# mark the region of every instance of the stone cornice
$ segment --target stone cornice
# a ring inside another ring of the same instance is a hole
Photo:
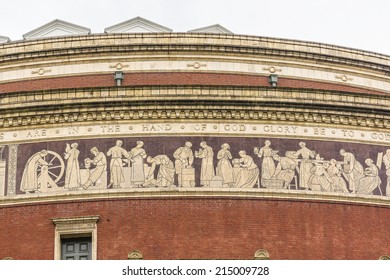
[[[270,200],[281,200],[298,201],[315,202],[334,203],[351,204],[371,206],[390,207],[390,198],[382,196],[361,195],[307,191],[283,190],[261,189],[241,189],[207,188],[175,188],[157,189],[122,189],[98,191],[91,191],[87,194],[76,191],[72,192],[52,194],[42,194],[31,196],[26,196],[8,197],[0,198],[0,207],[19,206],[33,204],[62,203],[67,203],[71,202],[107,200],[130,199],[186,199],[190,198],[199,199],[215,198],[228,199],[247,199]]]
[[[233,86],[232,86],[147,86],[112,88],[90,88],[59,90],[35,91],[27,92],[5,93],[0,96],[2,111],[14,111],[43,106],[60,106],[75,105],[84,106],[100,104],[109,106],[117,101],[123,104],[130,102],[138,106],[158,101],[161,105],[179,103],[185,100],[189,105],[196,101],[209,102],[210,105],[214,101],[223,106],[235,105],[250,103],[251,106],[261,103],[280,103],[285,104],[289,107],[293,106],[310,109],[314,106],[326,107],[344,107],[352,111],[377,110],[386,114],[390,105],[390,96],[386,95],[344,92],[328,90],[281,88]]]
[[[73,224],[86,223],[96,223],[98,222],[100,217],[98,216],[83,216],[81,217],[62,218],[53,218],[52,220],[55,225]]]
[[[356,127],[386,129],[390,128],[390,118],[379,115],[369,114],[359,114],[351,115],[351,113],[337,111],[309,110],[289,108],[281,108],[280,106],[270,107],[261,106],[249,108],[237,106],[232,107],[210,106],[196,106],[192,107],[191,106],[157,106],[160,108],[140,107],[134,110],[134,108],[127,106],[108,108],[81,108],[71,109],[71,108],[48,112],[37,112],[31,111],[21,116],[6,115],[0,117],[0,126],[7,130],[12,129],[28,128],[32,129],[37,128],[44,128],[48,126],[65,124],[82,125],[101,123],[117,123],[129,121],[178,120],[206,121],[211,120],[239,121],[243,120],[250,121],[256,121],[261,123],[282,121],[285,125],[315,125],[324,126],[333,124],[347,128],[352,128]]]
[[[284,123],[308,123],[325,125],[332,124],[354,127],[380,128],[390,128],[389,100],[389,96],[373,96],[326,91],[314,91],[285,90],[260,88],[198,87],[140,87],[134,88],[81,90],[55,91],[3,95],[1,99],[2,109],[0,113],[0,127],[7,128],[40,127],[53,124],[74,123],[78,124],[111,121],[117,122],[128,121],[173,119],[182,120],[220,120],[280,121]]]
[[[390,57],[385,55],[329,45],[309,42],[250,36],[217,34],[175,33],[163,33],[159,34],[126,34],[96,35],[54,38],[32,41],[14,42],[0,46],[0,64],[24,60],[46,60],[60,59],[64,56],[69,57],[80,56],[94,56],[109,53],[113,55],[119,55],[125,53],[140,53],[145,52],[164,53],[169,52],[212,53],[249,55],[265,55],[269,57],[277,57],[298,60],[313,60],[324,63],[332,63],[340,65],[346,65],[380,71],[390,76]]]

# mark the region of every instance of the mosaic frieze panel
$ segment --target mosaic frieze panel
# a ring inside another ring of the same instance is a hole
[[[85,139],[73,139],[69,141],[56,141],[0,146],[0,196],[31,195],[42,193],[75,192],[86,192],[97,189],[101,190],[135,188],[247,188],[260,190],[265,189],[287,189],[301,191],[332,192],[336,193],[390,196],[390,149],[378,145],[313,140],[260,137],[251,137],[150,136]]]

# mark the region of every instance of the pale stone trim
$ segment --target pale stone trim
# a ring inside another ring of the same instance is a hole
[[[309,125],[353,129],[357,127],[370,130],[377,129],[385,133],[389,132],[381,129],[390,128],[390,117],[376,110],[387,111],[390,104],[390,98],[386,95],[351,94],[318,90],[298,90],[280,89],[270,90],[242,87],[195,87],[185,86],[179,87],[142,87],[114,89],[75,90],[67,90],[5,94],[1,95],[0,100],[3,109],[9,109],[4,113],[0,114],[0,124],[6,133],[12,133],[19,128],[27,127],[32,128],[50,128],[67,123],[81,125],[104,120],[106,124],[131,121],[140,122],[139,120],[157,122],[163,119],[203,122],[210,118],[237,122],[242,120],[258,123],[282,121],[286,125],[304,124]],[[201,106],[195,105],[180,106],[168,105],[162,109],[158,109],[145,105],[141,101],[153,100],[153,102],[183,100],[183,95],[189,100],[217,100],[221,102],[218,107],[205,104]],[[136,100],[139,106],[135,107],[124,106],[109,109],[104,107],[105,102],[118,101],[124,102]],[[279,104],[285,102],[291,105],[287,108],[271,107],[257,104],[275,101]],[[232,97],[251,102],[252,106],[232,106]],[[360,111],[340,110],[336,108],[352,106]],[[41,110],[24,110],[22,116],[17,109],[28,108],[32,106]],[[62,110],[54,109],[60,105],[73,105]],[[81,107],[89,103],[96,103],[101,105],[90,107]],[[318,108],[305,108],[312,104],[316,104]],[[44,109],[53,104],[50,111]]]
[[[297,106],[288,108],[289,113],[311,104],[322,105],[327,105],[329,114],[334,106],[350,107],[352,103],[354,108],[369,109],[371,113],[377,110],[387,110],[390,105],[390,95],[376,95],[353,93],[355,94],[322,90],[273,88],[272,90],[261,88],[255,88],[235,86],[218,86],[214,87],[204,86],[144,86],[140,87],[126,87],[106,89],[96,88],[92,89],[65,90],[51,90],[35,92],[0,94],[0,99],[3,109],[13,109],[1,117],[9,119],[17,108],[27,108],[33,106],[39,108],[49,105],[61,106],[59,105],[98,103],[104,105],[103,99],[107,101],[114,101],[118,98],[121,102],[126,101],[154,100],[152,101],[183,100],[183,94],[187,100],[197,100],[201,98],[205,100],[219,100],[221,105],[226,112],[226,116],[235,108],[239,110],[250,110],[265,111],[260,109],[265,107],[255,105],[230,107],[232,97],[245,101],[256,102],[287,102]],[[341,125],[348,116],[358,116],[357,112],[337,110]],[[52,115],[56,111],[52,109],[29,112],[24,112],[23,116],[37,116],[41,113]],[[360,116],[384,119],[387,115],[365,114]],[[139,105],[136,110],[149,110],[147,106]],[[216,109],[205,104],[201,110]],[[310,109],[310,113],[320,113],[320,110]],[[62,109],[61,112],[72,112],[68,109]],[[167,112],[173,108],[165,107]],[[186,105],[186,109],[179,107],[185,110],[191,109]],[[198,106],[191,106],[194,110]],[[286,110],[282,110],[284,115],[286,114]],[[268,105],[266,111],[271,109]],[[160,112],[165,111],[161,108]]]
[[[7,192],[7,196],[15,196],[16,194],[16,179],[17,173],[16,175],[17,165],[17,161],[18,157],[17,153],[18,145],[16,144],[11,144],[13,145],[9,145],[8,166],[8,177]]]
[[[321,140],[352,143],[381,145],[386,146],[390,145],[390,133],[385,129],[363,128],[359,129],[355,126],[325,125],[307,121],[305,126],[303,121],[292,124],[286,122],[282,124],[276,122],[258,121],[250,123],[232,119],[231,121],[225,120],[219,122],[202,119],[178,122],[174,120],[170,121],[154,121],[150,120],[148,123],[132,122],[125,121],[123,122],[91,124],[65,125],[60,126],[55,125],[35,127],[10,131],[0,131],[1,143],[11,145],[13,153],[16,155],[17,144],[23,144],[46,141],[53,141],[75,139],[91,139],[107,137],[146,137],[161,136],[162,133],[167,136],[198,136],[205,135],[217,137],[275,137],[289,139],[293,138],[304,140]],[[9,166],[16,166],[16,156],[9,159]],[[9,176],[8,181],[14,177]],[[320,122],[323,119],[319,117]]]
[[[292,51],[291,55],[301,57],[303,53],[310,54],[310,57],[317,56],[320,58],[325,55],[328,58],[323,61],[341,60],[343,64],[353,63],[351,60],[364,62],[364,67],[371,67],[369,63],[378,64],[386,67],[390,67],[390,56],[382,54],[325,44],[302,41],[263,37],[239,35],[215,34],[209,34],[205,37],[201,37],[195,33],[151,33],[147,34],[136,34],[104,35],[98,34],[81,37],[77,37],[71,36],[59,38],[52,38],[38,41],[14,42],[0,46],[0,56],[18,53],[24,53],[29,56],[28,52],[45,51],[50,51],[53,47],[62,49],[66,52],[73,47],[102,46],[100,47],[110,46],[111,48],[116,45],[128,45],[129,39],[136,47],[158,44],[181,45],[204,45],[211,46],[216,45],[220,47],[224,45],[228,47],[234,46],[238,47],[236,51],[245,53],[247,49],[240,49],[239,47],[244,47],[267,49],[273,49],[287,51]],[[344,61],[349,58],[351,61]],[[376,65],[373,70],[378,68]],[[78,54],[73,52],[75,56]]]
[[[54,252],[54,260],[61,260],[61,237],[67,236],[76,237],[88,235],[92,237],[92,260],[97,260],[97,223],[99,220],[99,216],[82,216],[84,217],[60,218],[53,218],[52,220],[56,227],[55,229]]]
[[[166,198],[176,199],[193,197],[200,198],[252,199],[265,200],[269,199],[274,200],[280,200],[304,202],[306,201],[345,204],[366,205],[390,208],[390,197],[374,195],[345,194],[341,193],[331,193],[311,191],[293,190],[253,189],[213,188],[179,188],[173,187],[171,188],[153,188],[141,189],[143,188],[124,189],[91,190],[87,192],[77,191],[72,191],[57,193],[49,193],[34,195],[21,195],[14,197],[8,197],[0,198],[0,206],[10,206],[46,203],[50,202],[65,203],[73,201],[86,201],[110,199],[136,199],[141,198],[145,199]]]
[[[132,250],[132,251],[128,253],[128,255],[127,259],[130,260],[139,260],[143,259],[143,257],[142,253],[138,250]]]
[[[82,61],[65,64],[52,63],[48,62],[43,65],[32,65],[29,67],[17,67],[17,64],[1,67],[0,78],[1,83],[20,81],[33,78],[50,77],[50,78],[71,76],[105,74],[113,73],[115,65],[119,65],[121,69],[125,66],[125,71],[130,73],[157,72],[187,72],[200,71],[209,73],[234,74],[242,74],[264,76],[268,76],[270,67],[268,62],[260,58],[250,60],[247,58],[239,59],[239,58],[227,60],[219,57],[212,57],[206,56],[201,59],[203,60],[195,61],[201,57],[176,57],[175,60],[166,60],[159,58],[153,59],[153,55],[146,57],[125,57],[120,59],[123,63],[112,64],[112,62],[98,61],[94,59],[87,61]],[[346,85],[378,91],[390,92],[390,83],[387,77],[382,74],[367,73],[358,69],[351,69],[344,67],[330,67],[326,65],[314,65],[310,63],[306,63],[292,62],[288,63],[275,60],[274,63],[281,66],[271,68],[277,70],[281,79],[286,78],[320,82]]]
[[[269,260],[270,258],[268,251],[264,249],[260,249],[256,251],[254,257],[255,260]]]

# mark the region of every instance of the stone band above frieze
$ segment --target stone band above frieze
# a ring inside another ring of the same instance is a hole
[[[313,124],[342,126],[347,129],[359,127],[384,129],[390,127],[389,108],[389,99],[386,95],[372,97],[366,95],[341,92],[310,90],[276,89],[237,87],[196,87],[172,86],[170,87],[139,87],[115,89],[101,89],[31,92],[20,94],[6,94],[0,96],[2,107],[0,114],[0,127],[13,130],[27,126],[37,128],[65,123],[79,125],[96,122],[146,121],[154,121],[164,119],[189,120],[215,119],[219,121],[230,120],[238,121],[243,120],[263,122],[281,121],[285,124]]]
[[[335,125],[343,128],[347,130],[353,130],[357,126],[368,129],[373,128],[378,129],[378,133],[388,135],[386,128],[390,127],[390,120],[381,116],[372,116],[362,115],[352,116],[348,113],[337,112],[325,113],[320,111],[310,110],[313,112],[301,111],[280,111],[273,108],[262,108],[266,111],[249,110],[248,108],[242,109],[222,110],[205,108],[189,109],[176,109],[166,108],[163,110],[150,110],[150,108],[141,108],[133,111],[122,110],[113,110],[103,109],[96,111],[83,110],[80,112],[55,113],[31,114],[22,117],[8,116],[0,119],[0,126],[17,135],[15,128],[19,126],[20,128],[27,127],[39,129],[43,127],[51,127],[56,124],[63,125],[68,124],[79,125],[88,124],[93,125],[97,121],[102,124],[111,125],[114,123],[133,121],[155,121],[168,119],[180,121],[194,121],[198,120],[205,121],[212,119],[222,121],[230,120],[235,121],[246,120],[251,122],[256,121],[260,123],[273,123],[280,121],[287,125],[303,124],[312,125],[314,124],[320,127],[326,127],[329,125]]]
[[[70,126],[64,126],[8,131],[0,132],[0,140],[2,144],[16,144],[30,142],[38,142],[62,140],[67,140],[72,141],[73,138],[90,138],[119,137],[135,136],[139,137],[168,136],[181,136],[185,135],[192,136],[196,135],[213,136],[224,136],[231,137],[240,136],[244,138],[249,137],[270,137],[311,139],[329,141],[339,141],[355,143],[365,143],[386,146],[390,146],[390,133],[385,131],[369,129],[350,129],[334,126],[326,126],[309,124],[305,125],[298,125],[280,124],[271,122],[267,123],[250,123],[233,121],[229,122],[219,122],[203,120],[199,122],[194,121],[190,122],[178,122],[174,121],[170,122],[158,122],[138,123],[134,122],[122,123],[111,123]]]
[[[336,107],[347,108],[352,111],[368,109],[368,111],[377,110],[386,111],[390,105],[390,96],[385,94],[377,95],[372,95],[356,92],[350,92],[339,90],[302,89],[292,88],[270,88],[258,86],[243,86],[169,85],[153,86],[126,86],[119,88],[111,88],[103,87],[91,88],[36,91],[30,91],[0,94],[0,101],[3,110],[11,111],[17,109],[23,109],[35,107],[40,108],[44,112],[42,106],[50,109],[55,106],[83,105],[93,104],[96,108],[97,102],[108,107],[115,102],[120,102],[123,107],[129,103],[139,105],[150,104],[150,101],[159,102],[162,108],[169,103],[176,103],[186,101],[203,101],[205,108],[215,100],[222,106],[226,107],[233,104],[238,108],[243,104],[249,104],[253,109],[261,102],[262,106],[279,103],[285,105],[290,104],[289,109],[325,107],[329,110]],[[194,102],[182,105],[193,105]]]

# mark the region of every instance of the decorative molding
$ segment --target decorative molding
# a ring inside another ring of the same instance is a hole
[[[161,197],[174,199],[183,198],[219,198],[232,199],[237,198],[267,200],[288,200],[309,202],[326,202],[340,204],[347,204],[364,205],[385,207],[390,209],[390,197],[371,195],[364,195],[333,193],[310,191],[275,189],[254,189],[204,188],[178,188],[174,187],[165,189],[155,188],[109,189],[103,192],[100,190],[92,190],[88,192],[71,191],[60,193],[45,193],[38,196],[29,196],[23,195],[19,196],[0,198],[0,206],[14,206],[58,202],[64,203],[72,201],[86,201],[107,199],[112,200],[116,199],[161,198]],[[75,231],[78,227],[69,227]],[[94,228],[89,226],[88,231]]]
[[[17,160],[18,156],[17,154],[18,146],[17,144],[13,144],[8,146],[9,150],[8,161],[8,181],[7,196],[15,196],[16,194],[16,179],[17,173],[16,175],[17,165]]]
[[[6,175],[6,171],[7,163],[5,159],[3,159],[3,152],[6,146],[7,145],[0,145],[0,197],[6,196]]]
[[[121,70],[125,68],[129,68],[129,64],[116,63],[115,65],[110,65],[109,68],[113,69],[111,68],[115,68],[117,70]]]
[[[138,137],[145,136],[160,136],[162,132],[167,136],[172,136],[195,135],[205,134],[218,137],[232,136],[249,137],[278,137],[287,138],[289,137],[305,139],[335,141],[386,146],[390,146],[390,134],[385,130],[362,129],[355,127],[325,126],[319,126],[315,124],[309,125],[306,123],[295,123],[271,124],[267,121],[251,122],[232,120],[209,120],[203,119],[180,121],[180,122],[163,118],[155,120],[133,122],[98,122],[94,124],[90,122],[85,124],[72,124],[56,126],[47,126],[39,128],[35,128],[29,127],[28,129],[18,130],[15,137],[13,132],[2,132],[1,135],[3,144],[26,144],[36,142],[65,140],[84,138],[119,137],[134,135]],[[60,158],[59,154],[50,151],[49,157]],[[58,165],[64,165],[63,161],[59,160]]]
[[[71,77],[73,75],[78,77],[83,75],[95,78],[97,74],[111,74],[111,69],[115,69],[119,70],[127,68],[131,68],[133,74],[145,78],[146,73],[157,73],[162,84],[166,83],[167,78],[160,73],[172,72],[176,75],[182,75],[185,73],[177,73],[186,67],[195,67],[207,66],[207,70],[212,72],[211,79],[217,79],[228,74],[241,75],[245,75],[242,82],[251,84],[249,75],[258,75],[259,72],[269,74],[280,74],[277,72],[283,72],[284,76],[290,79],[302,80],[307,81],[311,80],[318,84],[319,88],[335,82],[334,72],[319,65],[317,67],[309,64],[303,65],[288,63],[280,67],[263,65],[261,62],[258,67],[254,67],[254,64],[247,61],[241,61],[237,59],[233,59],[229,61],[222,61],[216,57],[211,58],[197,57],[198,61],[188,61],[188,57],[176,58],[173,62],[168,59],[162,59],[152,58],[153,54],[149,60],[130,61],[125,57],[113,63],[109,63],[96,60],[83,61],[82,63],[76,62],[58,65],[48,64],[44,65],[38,64],[37,66],[31,65],[32,69],[28,72],[23,68],[16,65],[9,64],[7,68],[2,69],[3,78],[0,83],[7,88],[7,83],[18,82],[26,83],[32,74],[46,74],[45,69],[50,67],[53,71],[55,78],[54,83],[58,83],[58,79],[66,78],[61,83],[61,88],[72,87],[79,87]],[[344,90],[354,92],[355,87],[360,92],[370,92],[374,93],[383,92],[390,92],[390,80],[382,75],[371,76],[367,74],[353,72],[349,75],[356,77],[353,81],[348,82],[348,89]],[[20,90],[24,91],[28,85],[20,85],[16,88],[12,87],[13,92]],[[254,83],[257,84],[262,82],[260,81]],[[145,85],[149,82],[146,80]]]
[[[34,70],[30,73],[33,75],[37,75],[36,74],[41,76],[47,73],[51,73],[53,71],[50,69],[39,68],[38,70]]]
[[[310,60],[319,63],[324,62],[327,66],[330,62],[335,66],[343,66],[348,65],[357,67],[361,70],[370,69],[375,73],[388,75],[390,68],[388,64],[389,56],[327,45],[306,42],[266,38],[262,37],[232,35],[221,34],[223,35],[214,34],[207,36],[201,36],[191,33],[180,33],[179,37],[177,33],[168,34],[164,33],[155,33],[142,36],[138,34],[103,35],[99,34],[82,37],[72,37],[52,38],[48,40],[41,40],[32,44],[17,42],[2,45],[2,50],[0,54],[0,62],[18,61],[25,59],[43,57],[48,61],[62,58],[67,55],[76,56],[90,56],[96,58],[96,54],[106,53],[109,57],[110,52],[116,55],[119,53],[144,52],[152,53],[169,49],[172,52],[185,50],[189,54],[191,47],[198,51],[212,52],[220,54],[253,54],[261,56],[274,57],[285,60],[300,61]],[[336,50],[339,56],[332,56]],[[78,47],[74,47],[76,42]]]
[[[384,255],[380,257],[379,260],[390,260],[390,256],[386,255]]]
[[[127,259],[130,260],[142,260],[143,258],[143,257],[142,253],[138,250],[132,250],[132,251],[128,253],[128,255]]]
[[[373,128],[390,128],[390,119],[377,116],[358,115],[354,116],[337,114],[338,113],[315,111],[310,112],[303,110],[285,110],[273,108],[264,108],[252,109],[240,108],[234,109],[228,108],[224,109],[194,108],[183,109],[167,108],[162,110],[158,110],[151,108],[144,108],[124,110],[123,107],[118,109],[90,110],[82,112],[77,111],[69,112],[34,113],[34,116],[12,117],[12,116],[4,118],[0,115],[0,127],[6,128],[13,127],[24,127],[33,125],[38,126],[49,124],[76,123],[95,121],[107,121],[134,120],[152,120],[171,119],[202,120],[206,119],[225,120],[232,120],[236,121],[241,120],[281,121],[285,124],[303,124],[314,123],[344,125],[349,127],[354,126]]]
[[[82,217],[62,218],[53,218],[52,221],[56,226],[60,227],[73,228],[73,229],[82,226],[83,228],[92,229],[96,228],[96,224],[99,220],[100,216],[82,216]]]
[[[263,67],[262,69],[269,72],[270,73],[282,72],[282,69],[280,68],[278,68],[274,66],[266,66],[268,67]]]
[[[341,80],[342,82],[346,82],[353,81],[353,78],[349,77],[345,75],[336,75],[335,78]]]
[[[207,64],[198,62],[193,62],[195,63],[189,63],[187,64],[187,68],[193,68],[197,70],[201,68],[203,68],[207,67]]]
[[[256,251],[254,257],[255,260],[269,260],[270,258],[269,253],[264,249],[260,249]]]

